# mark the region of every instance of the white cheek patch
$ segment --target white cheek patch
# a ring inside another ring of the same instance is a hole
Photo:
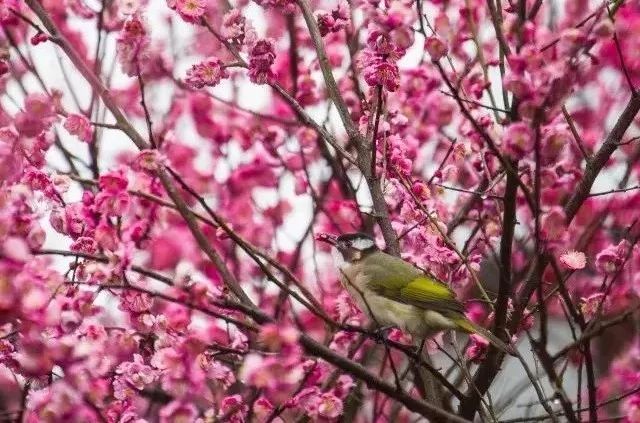
[[[365,250],[374,246],[374,242],[371,240],[367,238],[360,238],[353,240],[351,244],[354,249],[361,250]]]
[[[334,262],[339,269],[341,269],[347,265],[349,264],[344,260],[344,259],[342,255],[336,248],[332,248],[331,250],[331,254]]]

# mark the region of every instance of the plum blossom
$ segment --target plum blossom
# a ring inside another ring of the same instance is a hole
[[[222,36],[227,40],[240,45],[244,43],[245,37],[247,30],[247,20],[238,9],[232,9],[224,15],[221,29],[220,30]]]
[[[435,36],[430,37],[426,38],[424,43],[425,49],[430,55],[432,60],[437,61],[446,55],[448,50],[446,44],[439,38]]]
[[[28,137],[37,137],[44,131],[48,130],[53,122],[57,120],[56,111],[56,103],[55,99],[40,93],[34,93],[26,97],[24,106],[25,110],[16,114],[14,125],[19,134]]]
[[[179,422],[184,421],[186,422],[195,421],[198,415],[198,411],[194,405],[190,403],[175,400],[164,406],[160,411],[160,422],[165,423]]]
[[[278,351],[290,348],[296,344],[299,335],[297,330],[293,326],[285,325],[268,324],[263,327],[260,333],[259,339],[270,351]]]
[[[76,114],[70,114],[66,119],[64,124],[64,128],[71,134],[77,136],[81,140],[88,143],[92,141],[93,131],[90,122],[84,116]]]
[[[596,293],[586,297],[582,298],[580,306],[581,311],[585,317],[585,318],[590,319],[594,318],[600,310],[602,311],[606,311],[608,307],[609,303],[606,298],[604,293]]]
[[[249,77],[251,81],[257,84],[264,84],[272,82],[275,77],[274,72],[270,69],[276,58],[274,47],[272,41],[263,39],[258,41],[250,48],[249,55]]]
[[[332,393],[322,393],[315,387],[311,388],[305,388],[297,395],[296,395],[291,403],[303,408],[308,415],[315,418],[334,419],[340,416],[343,412],[343,405],[341,400]]]
[[[97,9],[88,0],[40,1],[0,0],[0,22],[6,39],[0,46],[0,167],[0,387],[3,416],[28,422],[261,421],[440,420],[415,402],[424,394],[412,370],[422,334],[390,328],[386,345],[377,345],[369,332],[369,319],[340,280],[344,262],[325,234],[372,233],[378,246],[406,261],[453,292],[459,303],[438,298],[407,299],[394,288],[380,294],[400,299],[399,307],[445,306],[447,317],[465,318],[485,328],[504,320],[514,341],[531,334],[537,340],[544,322],[550,339],[521,357],[531,369],[551,355],[562,378],[540,365],[540,378],[551,378],[571,404],[556,404],[566,411],[584,398],[574,420],[623,419],[640,422],[640,343],[634,324],[640,292],[637,210],[640,206],[638,151],[640,62],[640,9],[635,2],[558,1],[552,2],[507,2],[494,10],[472,0],[321,2],[274,0],[219,2],[208,0],[114,0]],[[506,413],[520,419],[522,399],[494,388],[504,379],[527,379],[523,366],[512,366],[508,355],[487,361],[488,341],[472,334],[462,357],[485,382],[460,403],[444,383],[442,410],[454,410],[469,422],[496,413],[491,404],[507,404]],[[448,335],[440,333],[426,344],[428,354],[439,364]],[[573,383],[579,369],[587,367],[597,363],[597,383]],[[467,379],[436,369],[459,391],[470,390]],[[63,67],[47,67],[40,56],[47,50],[60,57]],[[403,373],[402,392],[387,389],[395,384],[394,366]],[[574,328],[576,337],[553,337],[559,326]],[[603,183],[619,184],[620,190],[593,195]],[[481,399],[489,392],[497,397],[487,407]]]
[[[135,354],[132,362],[122,362],[116,369],[116,375],[118,375],[114,382],[114,389],[116,392],[116,398],[120,399],[124,399],[131,396],[133,392],[129,395],[128,390],[135,389],[139,391],[154,382],[157,378],[157,372],[149,366],[144,364],[143,358],[139,354]]]
[[[503,141],[507,149],[514,158],[522,158],[533,149],[534,138],[529,126],[525,123],[519,122],[520,123],[515,123],[508,126],[503,136]]]
[[[192,23],[197,23],[199,19],[205,14],[207,5],[207,0],[167,0],[167,5],[172,9],[178,12],[178,13],[184,21]]]
[[[117,38],[117,49],[118,59],[124,73],[130,76],[138,74],[144,67],[150,53],[150,40],[145,20],[138,14],[133,14],[125,21],[124,25]]]
[[[465,352],[465,355],[468,360],[474,362],[481,362],[485,357],[489,347],[489,343],[486,339],[481,336],[474,334],[470,335],[470,344]]]
[[[624,262],[627,254],[631,246],[627,240],[623,240],[616,245],[610,245],[597,254],[595,262],[596,268],[602,273],[608,274],[615,273]]]
[[[229,415],[229,420],[235,423],[239,423],[245,421],[245,416],[248,410],[248,406],[244,402],[240,395],[229,395],[222,399],[219,415],[219,417],[226,415],[231,412],[235,411],[230,417]]]
[[[301,380],[303,376],[303,372],[297,360],[297,354],[290,353],[281,358],[270,356],[263,356],[256,354],[250,354],[245,359],[240,376],[242,380],[251,385],[264,390],[267,397],[277,402],[285,400],[294,390],[296,386]]]
[[[186,83],[193,87],[193,88],[200,89],[206,86],[212,87],[218,85],[223,78],[227,78],[229,76],[222,62],[217,57],[210,57],[204,61],[195,65],[193,65],[191,69],[187,71]]]
[[[160,169],[165,162],[166,162],[166,158],[160,153],[156,150],[146,149],[139,152],[134,161],[133,166],[138,169],[143,171],[150,172],[154,172]]]
[[[583,252],[575,251],[569,251],[562,254],[559,259],[562,264],[568,268],[572,270],[576,270],[583,269],[586,265],[586,257]]]
[[[350,17],[348,4],[344,2],[339,2],[337,6],[330,12],[319,10],[315,12],[315,15],[321,35],[325,36],[331,32],[335,33],[344,29],[350,25]]]

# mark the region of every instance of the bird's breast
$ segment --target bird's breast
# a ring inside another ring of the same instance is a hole
[[[367,286],[371,279],[364,271],[362,264],[356,263],[346,263],[341,268],[341,281],[343,285],[363,313],[367,315],[373,322],[381,326],[393,326],[418,336],[430,336],[437,331],[456,328],[452,321],[436,311],[423,309],[410,304],[393,300],[377,293]]]
[[[395,301],[378,294],[367,286],[370,281],[370,279],[363,270],[363,266],[358,263],[351,263],[341,268],[341,281],[343,285],[347,290],[362,312],[368,316],[377,324],[381,326],[394,326],[413,333],[421,323],[421,319],[422,312],[415,307],[411,305]]]

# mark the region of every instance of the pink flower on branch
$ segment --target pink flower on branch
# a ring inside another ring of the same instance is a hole
[[[557,385],[557,406],[568,420],[594,420],[623,412],[630,421],[638,416],[638,336],[631,328],[640,293],[637,210],[640,205],[638,190],[638,36],[640,9],[632,2],[521,2],[490,10],[482,1],[380,2],[263,0],[222,3],[209,0],[117,0],[96,9],[88,0],[0,1],[0,20],[6,40],[0,51],[0,203],[0,388],[4,408],[27,421],[242,421],[457,420],[449,408],[470,422],[493,405],[531,402],[494,389],[501,379],[529,380],[523,366],[514,366],[476,333],[455,337],[464,356],[455,355],[446,332],[466,318],[485,329],[504,324],[514,342],[530,334],[535,348],[520,358]],[[374,323],[341,273],[359,266],[367,278],[356,278],[392,327],[383,339],[370,333]],[[469,364],[470,380],[440,369],[424,373],[417,352],[424,335],[434,335],[426,347],[437,364],[447,352],[453,370]],[[357,232],[373,235],[380,252],[365,241],[354,251],[334,248],[339,235]],[[443,391],[444,404],[428,405],[419,378]],[[47,55],[60,55],[62,67],[47,67]],[[398,272],[394,259],[382,254],[401,256],[407,267]],[[505,411],[517,419],[521,410],[512,405]],[[619,184],[618,189],[603,193],[598,186]],[[580,369],[586,369],[582,384],[573,383]],[[571,327],[576,337],[554,336]],[[485,405],[486,389],[497,398]],[[483,382],[469,385],[480,374]]]
[[[566,267],[572,270],[576,270],[583,269],[586,265],[586,257],[583,252],[575,251],[568,251],[560,256],[560,262]]]
[[[205,15],[207,4],[207,0],[167,0],[167,4],[171,9],[176,10],[179,14],[181,18],[187,22],[193,23],[197,23],[201,17]]]
[[[93,133],[91,124],[88,119],[84,116],[76,114],[70,114],[66,119],[64,123],[64,127],[69,133],[78,137],[82,141],[88,143],[92,141]]]
[[[187,71],[187,77],[185,81],[186,83],[196,89],[200,89],[206,86],[213,87],[219,84],[221,80],[229,76],[223,63],[218,58],[212,57],[200,63],[193,65],[191,69]]]
[[[257,84],[265,84],[273,82],[275,75],[271,68],[276,58],[274,46],[271,40],[259,40],[250,48],[249,55],[249,77],[251,81]]]

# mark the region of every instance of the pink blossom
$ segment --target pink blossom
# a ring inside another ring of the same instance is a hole
[[[101,189],[108,193],[113,194],[118,194],[124,192],[129,184],[124,171],[121,169],[106,173],[101,176],[99,180],[99,185]]]
[[[257,0],[256,2],[261,5],[267,8],[277,8],[282,10],[287,13],[292,13],[295,9],[295,3],[291,0]]]
[[[637,98],[633,93],[640,85],[640,9],[635,2],[614,1],[609,8],[596,1],[531,2],[505,1],[491,12],[482,1],[346,1],[238,0],[230,3],[207,0],[121,0],[106,2],[82,0],[0,1],[0,24],[6,39],[0,46],[0,163],[0,387],[3,417],[34,422],[253,421],[438,420],[431,412],[421,417],[409,400],[422,395],[412,369],[424,328],[390,329],[388,350],[361,333],[372,321],[340,277],[349,265],[335,248],[316,241],[359,231],[375,234],[376,244],[433,278],[452,289],[448,318],[462,315],[485,328],[505,320],[514,342],[526,332],[540,339],[536,315],[546,316],[550,340],[520,357],[543,378],[550,376],[536,360],[550,354],[562,374],[552,381],[569,399],[584,398],[581,420],[622,415],[629,421],[640,420],[640,338],[631,321],[640,299],[640,253],[634,245],[639,233],[636,210],[640,209]],[[499,392],[502,379],[527,380],[523,366],[510,366],[508,356],[487,364],[488,341],[472,334],[462,357],[484,374],[477,397],[497,396],[489,405],[470,397],[463,401],[461,417],[474,422],[480,413],[526,418],[525,398]],[[591,361],[598,364],[597,385],[571,383],[588,352],[569,337],[552,337],[568,321],[576,327],[575,339],[589,335]],[[448,360],[435,344],[447,346],[451,334],[439,333],[425,345],[435,364]],[[400,397],[371,382],[373,377],[395,386],[393,362],[403,378]],[[441,374],[461,392],[469,389],[467,381],[442,367]],[[458,401],[444,384],[442,409],[457,411]],[[380,292],[420,309],[430,301],[408,301],[405,292]],[[46,66],[45,50],[57,51],[63,66]],[[490,307],[475,285],[479,279],[491,299],[507,300]],[[594,195],[609,181],[624,189]],[[609,404],[590,417],[587,403]],[[92,122],[116,122],[119,129],[95,126]],[[500,277],[509,269],[509,289],[505,291]]]
[[[296,359],[296,355],[288,354],[281,358],[270,356],[265,357],[255,354],[250,354],[246,356],[240,375],[242,380],[251,385],[264,390],[267,397],[275,401],[280,402],[287,398],[293,391],[304,375]]]
[[[379,61],[375,62],[371,62],[368,67],[364,69],[365,80],[369,85],[374,86],[380,85],[389,91],[394,91],[398,89],[400,76],[399,75],[398,67],[393,63],[386,61]]]
[[[75,241],[74,241],[69,250],[83,253],[92,254],[96,253],[98,249],[98,245],[94,239],[89,237],[84,236],[79,238]]]
[[[160,153],[156,150],[146,149],[139,152],[134,161],[134,165],[137,169],[149,172],[155,172],[160,169],[166,160],[166,158]]]
[[[626,421],[630,423],[636,423],[640,422],[640,396],[634,395],[624,401],[622,405],[622,409],[623,409],[626,416]]]
[[[157,377],[157,372],[149,366],[144,364],[143,358],[139,354],[135,354],[132,362],[125,362],[120,364],[115,371],[118,376],[114,382],[114,388],[118,387],[116,394],[116,398],[120,399],[124,399],[133,395],[134,394],[131,388],[133,388],[139,391],[143,389],[155,381]]]
[[[470,335],[470,344],[465,352],[465,355],[468,360],[474,362],[481,362],[485,357],[489,347],[489,343],[484,337],[474,334]]]
[[[124,26],[120,32],[117,41],[117,51],[119,61],[124,73],[130,76],[136,75],[144,68],[149,55],[149,48],[150,42],[145,22],[140,15],[134,13],[124,24]]]
[[[43,131],[48,130],[51,125],[56,119],[55,101],[51,98],[44,94],[37,93],[31,94],[25,99],[25,111],[15,115],[15,127],[20,134],[27,137],[35,137],[41,134]]]
[[[192,403],[175,400],[164,406],[160,411],[160,423],[188,422],[194,421],[198,415],[198,410]]]
[[[49,40],[49,37],[45,34],[41,32],[33,36],[30,41],[32,45],[36,46],[37,45],[41,43],[45,42]]]
[[[583,269],[586,265],[586,257],[583,252],[575,251],[569,251],[562,254],[559,259],[561,263],[565,266],[570,269],[575,270]]]
[[[268,324],[263,327],[260,334],[260,341],[268,348],[272,351],[278,351],[285,347],[291,347],[297,342],[298,336],[298,332],[294,327],[287,325]]]
[[[243,44],[245,39],[247,21],[238,9],[233,9],[224,14],[222,26],[220,30],[222,36],[226,39],[237,44]]]
[[[90,122],[84,116],[76,114],[70,114],[66,119],[64,124],[64,128],[71,134],[77,136],[81,140],[88,143],[92,141],[93,131]]]
[[[503,141],[505,146],[513,157],[518,158],[522,158],[533,149],[533,144],[534,142],[530,127],[526,123],[518,122],[520,123],[515,123],[508,126],[503,136]]]
[[[330,12],[319,10],[314,13],[316,18],[321,35],[324,36],[332,32],[339,32],[348,26],[350,22],[349,5],[343,2],[341,2]]]
[[[256,402],[254,406],[254,410],[257,418],[260,419],[269,419],[274,408],[273,404],[267,399],[261,396]],[[283,423],[283,420],[276,418],[273,422]]]
[[[330,393],[324,393],[321,397],[317,409],[318,415],[323,418],[334,419],[340,416],[343,412],[343,405],[341,400],[334,395]]]
[[[605,313],[609,305],[604,293],[596,293],[586,297],[581,298],[580,310],[587,320],[594,318],[597,314],[599,310]]]
[[[624,263],[628,251],[631,246],[628,241],[622,240],[618,245],[611,245],[599,252],[595,259],[596,268],[602,273],[608,274],[615,273],[618,269],[620,265]]]
[[[208,86],[212,87],[217,85],[222,78],[227,78],[228,74],[222,62],[217,57],[211,57],[206,60],[198,64],[192,66],[192,67],[187,73],[186,83],[195,88],[198,89]]]
[[[319,29],[322,36],[324,36],[333,31],[333,28],[335,24],[335,20],[334,19],[329,12],[322,10],[317,10],[314,14],[316,18]]]
[[[150,264],[153,269],[163,270],[175,267],[180,260],[182,255],[182,248],[180,239],[174,235],[170,234],[156,237],[149,246],[150,256]]]
[[[1,249],[3,256],[8,259],[20,262],[25,262],[31,259],[31,253],[28,245],[23,239],[16,237],[9,237],[4,239],[2,243],[2,249]]]
[[[131,199],[128,193],[123,191],[124,192],[113,193],[106,191],[97,194],[95,198],[95,207],[97,211],[106,216],[112,217],[116,217],[125,215],[131,203]]]
[[[272,82],[275,77],[275,75],[271,69],[271,66],[274,62],[276,57],[272,41],[268,40],[258,40],[251,48],[249,54],[249,76],[251,81],[257,84],[264,84]]]
[[[541,220],[541,234],[544,239],[550,242],[558,242],[565,238],[567,234],[566,229],[566,221],[564,213],[560,208],[554,207],[546,213],[543,216]]]
[[[136,313],[141,313],[150,310],[153,303],[152,297],[147,294],[131,290],[124,290],[120,297],[121,302],[119,306],[120,309],[130,311]]]
[[[245,404],[240,395],[231,395],[223,398],[220,410],[219,417],[225,415],[229,412],[236,410],[229,418],[233,423],[237,423],[244,422],[244,417],[248,410],[248,406]]]
[[[439,38],[435,36],[426,38],[424,45],[425,49],[434,61],[438,61],[447,54],[448,50],[446,44]]]
[[[169,0],[175,2],[175,8],[183,19],[188,22],[197,22],[197,19],[204,15],[206,8],[207,3],[206,0]]]

